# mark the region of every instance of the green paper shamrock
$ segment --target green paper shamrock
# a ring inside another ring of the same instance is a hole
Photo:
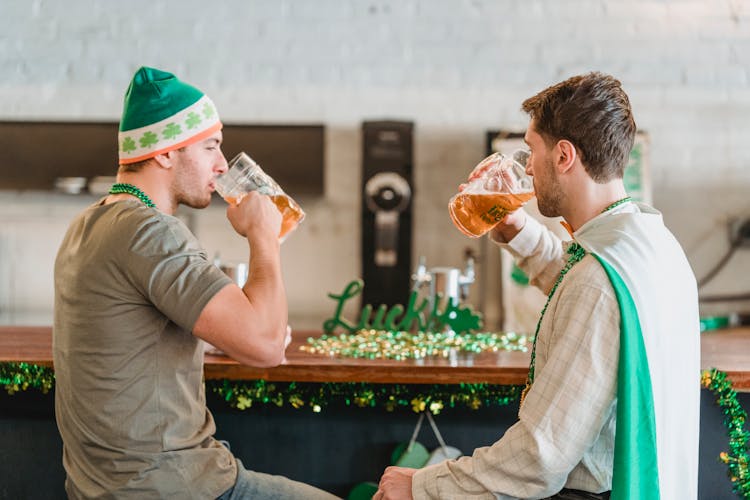
[[[473,312],[470,306],[457,306],[452,298],[448,298],[445,307],[441,313],[437,308],[442,300],[442,294],[437,294],[435,298],[432,314],[428,323],[428,330],[439,331],[448,326],[454,332],[458,334],[465,332],[468,333],[480,329],[482,326],[481,314]]]
[[[469,332],[480,329],[482,325],[481,316],[473,312],[470,307],[455,307],[450,300],[449,304],[441,316],[441,321],[446,325],[450,326],[451,330],[459,334],[465,332]]]

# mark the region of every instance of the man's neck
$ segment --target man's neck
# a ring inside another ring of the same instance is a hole
[[[597,184],[593,183],[585,185],[584,189],[580,189],[574,196],[569,197],[571,206],[566,209],[563,217],[570,226],[573,231],[577,230],[587,222],[600,214],[609,206],[613,203],[618,201],[628,196],[621,179],[604,184]]]
[[[159,211],[171,215],[175,213],[177,207],[172,198],[169,187],[169,183],[163,178],[164,173],[160,171],[150,171],[147,167],[138,172],[119,172],[117,176],[117,183],[123,183],[133,185],[149,197],[156,206]],[[120,199],[125,199],[132,195],[122,194],[110,195],[107,202],[116,201]]]

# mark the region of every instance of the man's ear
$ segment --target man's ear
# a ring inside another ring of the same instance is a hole
[[[562,139],[557,142],[555,150],[556,158],[556,166],[558,173],[565,173],[571,169],[575,163],[577,158],[577,151],[574,145],[570,141]]]
[[[172,151],[168,151],[164,153],[161,153],[153,157],[154,159],[161,168],[167,169],[171,169],[174,164],[174,150]]]

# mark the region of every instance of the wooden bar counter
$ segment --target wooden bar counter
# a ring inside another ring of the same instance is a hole
[[[529,364],[530,353],[506,351],[473,355],[458,354],[455,358],[433,358],[405,361],[352,359],[309,354],[298,349],[311,336],[317,336],[320,332],[300,331],[295,333],[293,341],[287,350],[287,362],[275,368],[255,368],[242,365],[225,356],[207,354],[205,358],[205,375],[207,379],[219,379],[312,382],[355,382],[417,384],[432,384],[485,383],[512,385],[524,384]],[[750,390],[750,327],[711,331],[702,334],[702,368],[716,368],[726,372],[737,390]],[[0,326],[0,362],[25,362],[52,367],[52,329],[48,326]]]
[[[317,486],[345,498],[357,482],[377,481],[397,445],[410,438],[417,418],[411,407],[400,407],[392,411],[380,406],[360,407],[333,400],[318,413],[305,406],[259,404],[240,410],[228,406],[223,398],[207,390],[207,403],[217,424],[217,437],[231,443],[233,452],[252,470],[282,475]],[[525,381],[530,353],[504,352],[417,361],[374,361],[313,355],[300,351],[298,347],[319,332],[299,331],[287,351],[287,363],[274,368],[261,369],[242,366],[225,356],[206,355],[205,374],[207,379],[264,380],[283,382],[362,382],[389,384],[451,384],[479,382],[520,385]],[[0,485],[8,498],[43,498],[64,498],[63,485],[66,476],[62,466],[62,445],[54,419],[54,398],[35,391],[20,391],[12,396],[0,390],[0,425],[4,430],[0,454],[12,458],[12,467],[0,468]],[[449,444],[467,453],[496,441],[517,420],[518,400],[505,405],[483,405],[475,410],[459,405],[436,416],[441,433]],[[726,465],[716,458],[728,448],[723,410],[716,404],[714,395],[704,388],[701,393],[699,498],[733,498]],[[711,331],[702,335],[702,368],[714,367],[727,372],[737,391],[750,391],[750,328]],[[52,367],[52,329],[48,326],[0,326],[0,362],[23,362]],[[429,431],[423,430],[418,440],[431,450],[439,445]],[[750,393],[740,393],[737,397],[743,406],[750,407]],[[699,373],[693,383],[699,384]]]

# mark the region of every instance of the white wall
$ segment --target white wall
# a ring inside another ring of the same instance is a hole
[[[452,229],[445,206],[456,185],[484,152],[484,132],[489,129],[526,127],[519,102],[543,88],[572,75],[590,70],[609,72],[619,77],[630,94],[638,126],[650,133],[654,203],[685,248],[699,278],[709,270],[727,248],[726,221],[750,214],[750,4],[742,0],[683,1],[553,0],[244,1],[83,1],[0,0],[0,119],[119,119],[122,96],[133,72],[143,64],[169,70],[207,92],[216,103],[225,121],[254,123],[321,122],[326,125],[326,197],[299,200],[309,214],[303,226],[282,247],[293,322],[318,328],[334,304],[325,296],[359,275],[359,187],[361,171],[360,125],[363,120],[386,118],[415,121],[415,255],[426,255],[428,265],[460,265],[463,247],[479,247]],[[52,309],[52,267],[55,251],[70,218],[93,199],[48,193],[0,192],[0,309]],[[221,206],[193,214],[198,235],[211,254],[219,249],[225,258],[244,259],[246,246],[226,225]],[[725,293],[748,291],[750,250],[742,250],[704,292]],[[750,308],[750,304],[728,304],[704,308],[704,312]],[[1,160],[0,172],[15,168]]]

